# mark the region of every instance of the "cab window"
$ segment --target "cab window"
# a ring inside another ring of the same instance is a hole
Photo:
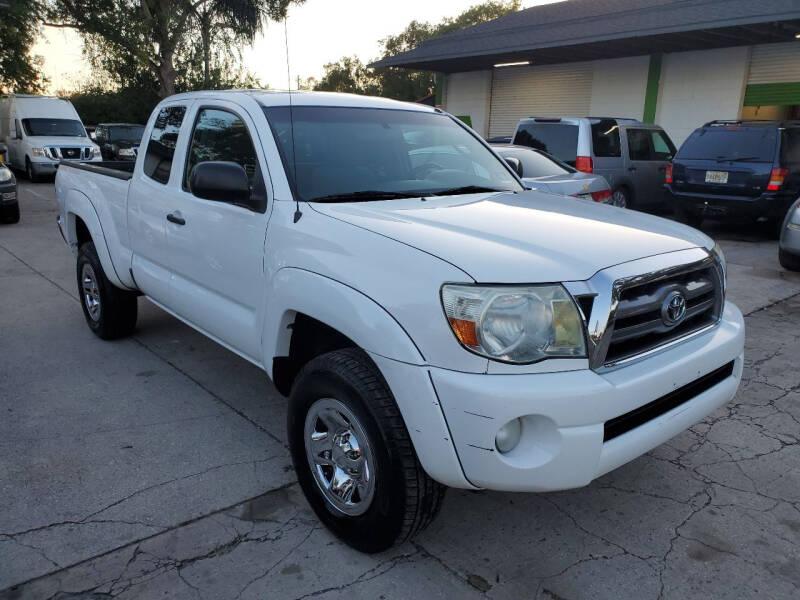
[[[143,168],[145,174],[159,183],[166,184],[169,178],[176,145],[180,129],[186,110],[186,106],[168,106],[160,110],[155,121],[147,147]]]

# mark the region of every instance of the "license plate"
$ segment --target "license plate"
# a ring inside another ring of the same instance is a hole
[[[728,172],[724,171],[706,171],[705,180],[706,183],[717,183],[724,184],[728,182]]]

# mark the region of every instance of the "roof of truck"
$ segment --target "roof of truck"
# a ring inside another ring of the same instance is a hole
[[[262,90],[247,90],[196,91],[179,94],[168,97],[169,101],[185,99],[204,98],[218,98],[227,96],[246,95],[253,97],[261,106],[289,106],[289,98],[293,106],[327,106],[394,109],[399,110],[414,110],[422,112],[436,112],[435,108],[427,105],[401,101],[385,98],[330,92],[300,91]]]

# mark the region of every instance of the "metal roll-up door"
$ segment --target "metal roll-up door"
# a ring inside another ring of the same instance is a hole
[[[588,116],[590,108],[593,72],[591,63],[572,63],[561,65],[498,68],[494,70],[491,94],[489,136],[512,135],[520,118],[532,116]]]
[[[744,106],[794,105],[800,104],[800,43],[794,42],[752,46],[750,66],[744,101]]]

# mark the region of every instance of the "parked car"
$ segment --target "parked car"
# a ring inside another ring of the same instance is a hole
[[[103,340],[126,336],[135,329],[139,293],[264,370],[280,392],[288,396],[287,436],[299,484],[320,520],[347,543],[365,552],[379,551],[427,526],[440,507],[445,487],[533,492],[581,487],[683,431],[734,397],[742,374],[744,324],[741,312],[724,298],[725,266],[722,253],[705,234],[674,221],[526,189],[511,168],[457,118],[427,106],[351,95],[214,90],[173,95],[159,104],[144,131],[145,149],[134,163],[62,164],[55,182],[59,225],[76,258],[76,277],[84,317],[90,329]],[[87,378],[98,364],[86,365]]]
[[[520,120],[514,135],[513,144],[532,147],[549,153],[582,172],[598,174],[604,177],[612,189],[612,204],[630,208],[654,210],[664,210],[668,208],[663,186],[667,163],[674,157],[675,147],[668,135],[658,126],[631,119],[590,117],[584,118],[548,118],[532,117]]]
[[[0,222],[11,223],[17,223],[20,218],[20,213],[17,194],[17,186],[16,179],[12,171],[4,164],[0,161]],[[0,156],[5,155],[7,151],[5,145],[0,145]]]
[[[800,271],[800,197],[788,210],[781,227],[779,246],[779,262],[785,269],[796,271]]]
[[[107,161],[122,160],[135,160],[138,152],[144,130],[144,125],[123,123],[110,123],[108,124],[98,124],[95,131],[95,141],[99,145],[103,159]]]
[[[24,169],[31,182],[54,175],[61,159],[84,161],[101,161],[99,149],[89,138],[75,109],[69,101],[55,97],[16,94],[0,98],[0,136],[8,148],[8,165],[17,169]]]
[[[525,146],[503,145],[493,144],[492,147],[503,159],[515,161],[512,165],[528,188],[551,193],[560,194],[607,203],[611,203],[611,191],[609,185],[602,176],[589,174],[580,172],[552,156]]]
[[[800,121],[712,121],[695,130],[682,145],[666,175],[666,186],[672,196],[676,214],[684,222],[696,227],[707,217],[720,219],[743,218],[768,224],[770,231],[777,232],[791,204],[800,194]]]

